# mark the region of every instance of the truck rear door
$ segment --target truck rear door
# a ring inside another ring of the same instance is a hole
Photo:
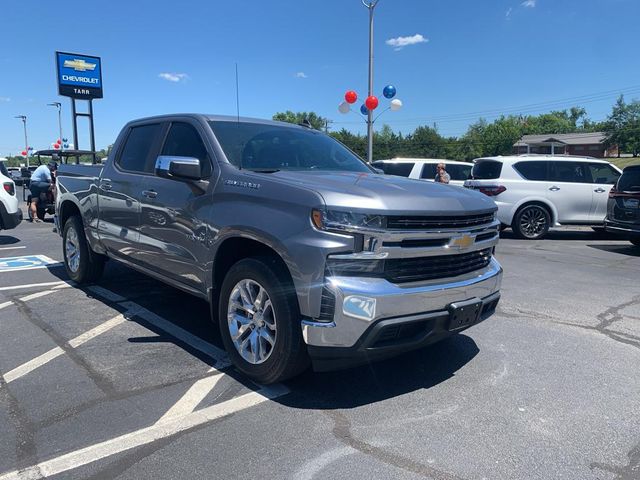
[[[123,144],[119,147],[113,160],[106,165],[99,183],[99,210],[98,233],[103,246],[111,253],[137,263],[140,263],[139,233],[140,217],[140,200],[144,179],[153,173],[154,162],[159,150],[160,141],[165,125],[160,123],[131,126],[125,137]]]

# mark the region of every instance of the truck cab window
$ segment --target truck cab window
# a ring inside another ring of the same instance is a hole
[[[161,154],[167,156],[176,156],[196,158],[200,160],[201,164],[201,170],[203,178],[211,176],[211,163],[202,139],[200,135],[192,125],[181,122],[173,122],[164,144]]]
[[[152,124],[131,128],[121,154],[118,159],[117,164],[124,170],[139,173],[152,173],[153,171],[155,160],[152,156],[152,148],[157,140],[161,130],[161,124]]]

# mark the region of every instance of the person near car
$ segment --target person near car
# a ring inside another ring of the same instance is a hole
[[[40,222],[37,216],[37,203],[40,199],[41,194],[51,191],[55,199],[55,186],[53,183],[53,178],[57,169],[57,164],[52,161],[45,165],[40,165],[31,175],[29,188],[32,195],[32,200],[30,205],[31,213],[31,217],[34,222]]]
[[[446,171],[446,165],[443,163],[439,163],[436,168],[437,172],[435,178],[435,182],[438,183],[442,183],[449,184],[450,180],[450,176]]]

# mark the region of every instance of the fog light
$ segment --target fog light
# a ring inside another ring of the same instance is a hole
[[[344,299],[342,309],[344,314],[352,317],[367,320],[374,320],[376,309],[376,299],[367,297],[357,296],[349,296]]]

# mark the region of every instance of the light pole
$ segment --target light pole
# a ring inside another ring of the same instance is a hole
[[[63,137],[62,132],[61,111],[61,105],[63,105],[59,102],[55,102],[47,104],[47,106],[53,106],[57,108],[58,112],[59,136],[58,138],[62,141]],[[65,143],[61,144],[61,151],[62,149],[62,145],[65,145],[63,144]]]
[[[368,8],[369,12],[369,61],[368,84],[368,95],[370,98],[373,94],[373,68],[374,52],[373,48],[374,30],[374,10],[380,0],[362,0],[363,5]],[[367,160],[370,164],[373,159],[373,111],[369,109],[367,117],[367,126],[368,148]]]
[[[26,162],[26,167],[29,168],[29,148],[27,136],[27,125],[26,127],[27,120],[27,116],[23,115],[17,115],[19,116],[15,116],[15,118],[21,119],[23,123],[24,131],[25,144]]]

